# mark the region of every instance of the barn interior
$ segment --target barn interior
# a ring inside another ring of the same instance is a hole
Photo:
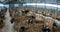
[[[60,32],[60,0],[0,0],[0,32]]]

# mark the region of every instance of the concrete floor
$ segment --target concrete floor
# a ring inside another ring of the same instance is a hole
[[[8,9],[5,16],[6,17],[6,21],[5,24],[6,22],[4,29],[3,27],[3,32],[14,32],[13,25],[15,24],[11,24],[10,19],[11,21],[10,12],[9,14],[9,9]]]

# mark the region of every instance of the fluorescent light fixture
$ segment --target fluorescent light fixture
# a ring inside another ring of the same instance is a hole
[[[5,5],[4,6],[4,7],[9,8],[9,5],[7,4]]]
[[[18,4],[14,4],[14,7],[18,7],[20,5]]]
[[[5,5],[0,3],[0,6],[4,6]]]
[[[51,4],[39,3],[27,3],[22,5],[25,5],[23,6],[27,5],[31,5],[34,6],[32,5],[43,6],[47,6],[56,7],[60,8],[60,5],[57,6],[56,4]]]

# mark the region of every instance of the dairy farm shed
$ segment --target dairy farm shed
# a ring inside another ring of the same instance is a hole
[[[0,32],[60,32],[60,0],[0,0]]]

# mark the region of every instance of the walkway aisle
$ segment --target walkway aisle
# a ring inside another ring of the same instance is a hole
[[[5,16],[6,18],[6,23],[4,29],[3,27],[3,32],[14,32],[13,25],[12,23],[11,25],[10,19],[11,21],[10,12],[9,14],[9,10],[8,8]]]

